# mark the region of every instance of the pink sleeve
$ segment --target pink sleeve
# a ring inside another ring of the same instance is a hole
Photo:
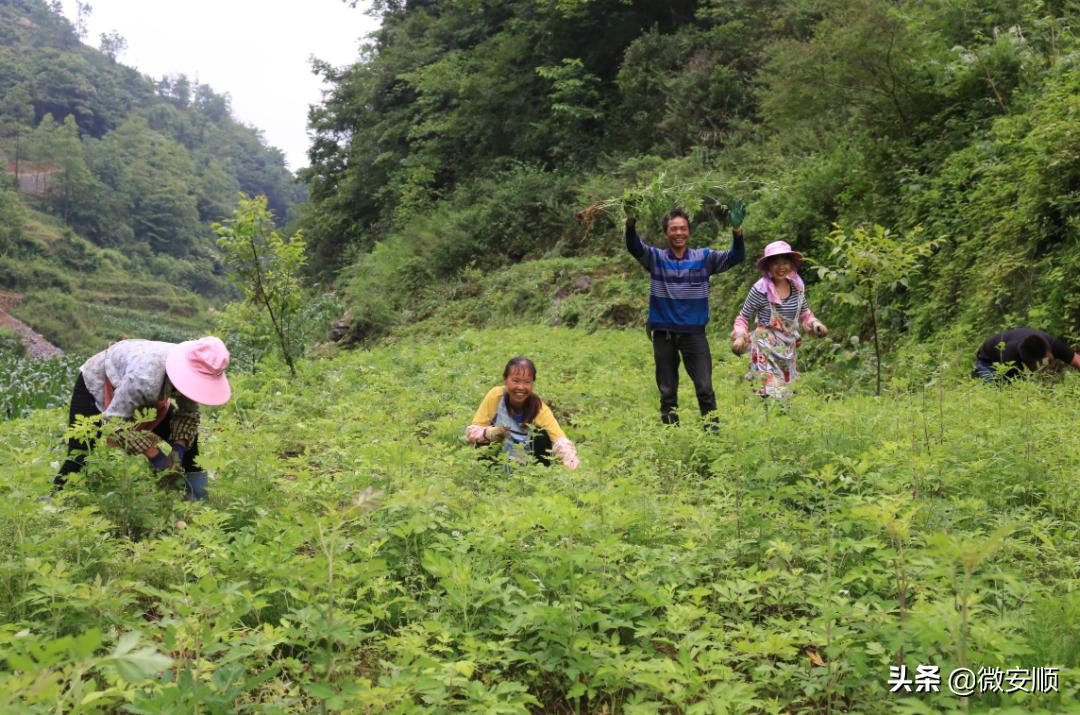
[[[800,321],[801,327],[805,330],[809,330],[811,325],[818,320],[811,310],[807,309],[800,316]]]
[[[741,315],[738,315],[734,322],[733,329],[731,335],[733,337],[738,333],[749,333],[749,325],[747,319]]]

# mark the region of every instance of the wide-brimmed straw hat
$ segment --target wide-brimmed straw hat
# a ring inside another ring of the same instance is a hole
[[[209,336],[195,340],[179,343],[168,354],[166,360],[166,373],[173,386],[182,394],[197,403],[212,406],[224,404],[230,399],[231,391],[225,372],[230,360],[229,352],[223,342],[217,337]]]
[[[788,255],[793,263],[794,268],[797,272],[803,261],[803,257],[801,253],[792,249],[786,241],[778,240],[767,245],[764,250],[764,254],[761,258],[757,260],[756,265],[759,270],[764,271],[767,262],[769,258],[780,255]]]

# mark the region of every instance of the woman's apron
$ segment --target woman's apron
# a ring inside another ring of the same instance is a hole
[[[789,398],[792,393],[791,383],[798,379],[796,360],[796,351],[800,338],[797,320],[786,320],[777,310],[775,305],[769,302],[771,320],[767,326],[758,325],[751,336],[751,364],[746,379],[760,381],[761,387],[756,391],[759,395],[781,399]]]
[[[168,413],[170,406],[169,390],[167,386],[163,386],[158,400],[152,407],[156,410],[156,414],[153,420],[135,424],[134,429],[142,431],[152,431],[164,420]],[[114,398],[115,387],[106,375],[104,382],[104,395],[103,404],[106,411]],[[108,444],[115,447],[119,445],[113,440],[107,440]]]

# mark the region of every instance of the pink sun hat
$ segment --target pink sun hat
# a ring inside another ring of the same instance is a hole
[[[223,342],[217,337],[209,336],[194,340],[179,343],[168,354],[166,360],[166,373],[173,386],[186,397],[202,405],[214,406],[224,404],[230,399],[231,391],[225,372],[230,360],[229,352]]]
[[[794,265],[794,270],[798,270],[803,260],[802,254],[798,251],[794,251],[786,241],[779,240],[768,244],[765,248],[763,257],[759,259],[756,263],[757,268],[761,271],[765,271],[765,265],[768,259],[774,256],[781,255],[789,255]]]

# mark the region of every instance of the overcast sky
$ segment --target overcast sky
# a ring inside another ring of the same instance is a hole
[[[181,73],[231,97],[234,116],[240,121],[263,130],[266,142],[284,151],[291,170],[307,165],[308,137],[306,131],[308,105],[319,102],[324,85],[311,73],[309,59],[312,55],[338,66],[355,62],[361,40],[378,25],[365,11],[366,1],[354,9],[341,0],[183,0],[88,0],[92,9],[84,42],[98,48],[101,33],[115,30],[127,40],[128,47],[118,60],[156,78]],[[64,0],[65,14],[74,24],[76,13],[76,0]]]

